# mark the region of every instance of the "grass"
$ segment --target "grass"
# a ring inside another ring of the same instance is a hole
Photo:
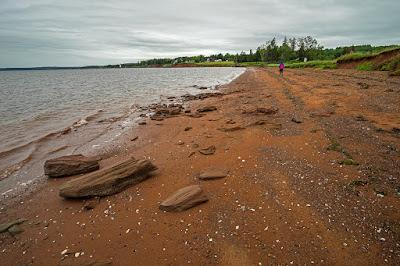
[[[315,61],[301,62],[290,62],[285,65],[288,68],[310,68],[329,69],[335,69],[337,68],[336,61],[334,60],[313,60]]]
[[[362,64],[357,65],[356,69],[362,71],[371,71],[375,70],[375,66],[370,62],[366,62],[364,63],[360,63]]]
[[[395,47],[391,47],[378,52],[364,53],[357,52],[355,53],[346,54],[338,58],[337,57],[337,62],[340,63],[344,63],[346,62],[360,60],[372,58],[382,53],[384,53],[400,49],[400,46],[393,46]]]
[[[222,62],[207,62],[195,63],[193,64],[199,67],[232,67],[236,66],[234,61],[224,61]]]

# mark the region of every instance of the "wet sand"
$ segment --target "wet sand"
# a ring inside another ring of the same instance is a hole
[[[159,169],[153,177],[116,195],[103,198],[93,210],[83,211],[84,201],[64,200],[58,196],[58,187],[71,178],[51,179],[41,189],[15,204],[2,207],[0,223],[20,218],[28,219],[21,226],[24,232],[13,237],[6,233],[0,234],[0,261],[5,265],[202,265],[286,265],[295,264],[358,265],[398,265],[400,261],[400,116],[400,78],[388,78],[384,72],[358,72],[350,70],[287,70],[283,79],[278,76],[276,70],[252,68],[221,90],[225,96],[190,102],[191,111],[211,104],[218,109],[198,118],[182,115],[160,121],[147,120],[147,124],[136,128],[124,142],[126,149],[111,158],[101,161],[102,168],[131,156],[150,159]],[[159,203],[175,191],[190,184],[200,184],[210,201],[181,213],[165,213],[158,208]],[[196,177],[202,170],[211,166],[229,169],[229,177],[211,181],[199,181]],[[205,156],[197,151],[211,145],[216,147],[216,154]],[[356,165],[344,165],[351,158]]]

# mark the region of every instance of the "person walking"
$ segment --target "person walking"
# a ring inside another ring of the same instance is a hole
[[[283,76],[283,73],[285,66],[283,62],[282,61],[279,65],[279,68],[280,76]]]

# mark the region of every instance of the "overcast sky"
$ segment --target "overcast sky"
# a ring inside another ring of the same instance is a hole
[[[316,1],[292,0],[112,0],[0,0],[0,67],[59,66],[73,66],[130,62],[157,57],[172,57],[188,55],[234,52],[255,48],[274,36],[300,36],[311,35],[315,37],[326,47],[332,47],[355,44],[400,44],[400,0],[320,0]]]

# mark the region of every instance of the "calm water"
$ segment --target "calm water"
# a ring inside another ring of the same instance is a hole
[[[146,106],[152,103],[161,102],[171,96],[179,96],[187,93],[196,94],[204,91],[197,89],[194,85],[209,87],[211,91],[217,85],[226,84],[244,72],[244,68],[158,68],[156,69],[103,69],[69,70],[19,71],[10,71],[0,72],[0,195],[6,196],[16,191],[18,186],[28,186],[35,180],[43,176],[43,162],[50,157],[54,157],[69,154],[83,153],[87,155],[106,150],[107,145],[126,131],[135,126],[138,118],[137,106]],[[61,134],[62,130],[67,128],[73,128],[69,134]],[[84,121],[83,125],[79,127],[72,127],[79,121]]]
[[[7,150],[16,146],[24,144],[52,132],[66,127],[80,119],[92,114],[101,109],[106,113],[116,116],[121,115],[133,104],[144,105],[159,101],[162,96],[175,96],[187,93],[195,93],[199,91],[192,85],[207,86],[213,87],[218,84],[226,83],[243,71],[243,69],[233,68],[179,68],[177,69],[124,69],[80,70],[21,71],[0,72],[0,151]]]

